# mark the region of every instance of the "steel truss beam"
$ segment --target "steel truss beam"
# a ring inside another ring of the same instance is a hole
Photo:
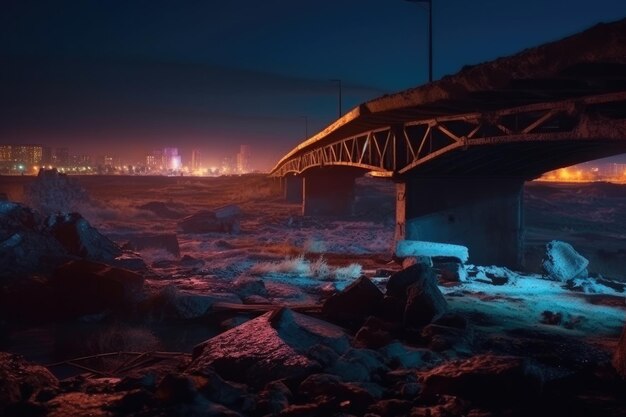
[[[326,166],[346,166],[381,172],[391,176],[404,174],[448,152],[475,146],[496,145],[500,143],[535,141],[614,139],[626,141],[626,92],[615,93],[574,99],[558,102],[541,103],[490,112],[479,112],[439,117],[425,120],[410,121],[402,125],[385,126],[325,144],[313,143],[278,166],[271,172],[271,176],[283,176],[289,173],[299,174],[310,168]]]

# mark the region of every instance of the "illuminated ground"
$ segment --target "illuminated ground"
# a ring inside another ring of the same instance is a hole
[[[183,266],[173,255],[162,249],[151,249],[140,252],[155,273],[147,281],[148,290],[155,292],[168,285],[198,293],[231,293],[235,283],[248,278],[263,279],[267,293],[252,301],[280,305],[316,305],[335,291],[340,291],[363,273],[384,288],[385,272],[402,268],[390,259],[393,230],[393,186],[382,181],[369,179],[360,181],[356,214],[348,220],[303,218],[298,205],[283,203],[271,181],[263,177],[209,178],[84,177],[80,179],[93,201],[77,207],[90,222],[109,237],[121,244],[134,234],[148,232],[177,233],[182,256],[191,257],[196,261]],[[618,284],[611,289],[607,283],[623,280],[621,259],[626,250],[626,223],[626,187],[608,184],[571,184],[535,183],[527,186],[525,194],[529,273],[513,272],[496,267],[468,266],[469,280],[463,283],[447,284],[441,287],[452,309],[468,318],[472,326],[471,340],[441,354],[441,361],[486,352],[533,357],[558,375],[595,364],[608,364],[624,321],[624,294]],[[3,340],[1,349],[22,353],[29,359],[44,363],[113,350],[176,350],[189,352],[194,345],[220,332],[220,327],[194,322],[182,324],[132,322],[109,324],[63,324],[15,329]],[[563,288],[562,284],[541,278],[539,264],[545,244],[553,238],[567,241],[591,260],[591,275],[597,277],[599,272],[610,281],[589,281],[578,291]],[[185,234],[177,232],[176,218],[166,218],[136,207],[151,201],[162,201],[181,216],[227,204],[238,204],[243,212],[240,233]],[[20,184],[29,179],[14,177],[3,182],[10,198],[21,200]],[[495,276],[509,278],[505,285],[494,285],[490,279]],[[560,320],[550,322],[545,314],[560,315]],[[116,345],[117,335],[123,335],[124,346]],[[255,315],[243,314],[236,319],[244,321]]]

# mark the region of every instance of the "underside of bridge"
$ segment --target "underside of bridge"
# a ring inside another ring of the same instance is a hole
[[[516,55],[468,68],[433,83],[376,99],[358,106],[324,130],[296,147],[278,162],[271,175],[284,177],[286,197],[292,201],[302,201],[304,215],[350,214],[355,176],[371,170],[397,182],[397,214],[396,239],[413,239],[457,243],[470,247],[470,262],[483,264],[492,263],[516,267],[522,265],[523,241],[522,183],[553,169],[626,152],[626,19],[617,22],[600,25],[560,41],[527,50]]]

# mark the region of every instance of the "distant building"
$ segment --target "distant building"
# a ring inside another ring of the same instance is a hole
[[[232,174],[234,172],[233,163],[232,157],[224,157],[220,168],[220,173],[224,175]]]
[[[197,149],[193,149],[191,155],[191,169],[192,171],[196,171],[200,169],[201,168],[200,163],[200,151]]]
[[[151,171],[155,171],[163,169],[163,153],[162,149],[154,149],[150,154],[146,155],[146,167]]]
[[[70,158],[69,149],[66,147],[61,147],[55,149],[52,156],[52,161],[54,166],[61,167],[65,167],[70,166]]]
[[[83,154],[81,155],[72,155],[71,158],[71,165],[75,167],[86,167],[92,165],[92,159],[90,155]]]
[[[12,155],[12,146],[10,145],[0,145],[0,162],[13,162]]]
[[[242,174],[250,172],[250,167],[251,151],[249,145],[240,145],[240,151],[237,155],[237,173]]]
[[[10,162],[28,165],[40,165],[42,161],[43,147],[40,145],[0,145],[0,161],[5,162]]]
[[[3,171],[8,172],[36,172],[42,163],[43,151],[43,147],[40,145],[35,145],[7,144],[5,145],[0,145],[0,164]]]

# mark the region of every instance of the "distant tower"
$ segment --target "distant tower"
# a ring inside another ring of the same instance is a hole
[[[242,174],[250,172],[250,165],[251,151],[249,145],[240,145],[240,151],[237,155],[237,173]]]
[[[200,151],[197,149],[193,149],[191,155],[191,171],[195,171],[200,169]]]

